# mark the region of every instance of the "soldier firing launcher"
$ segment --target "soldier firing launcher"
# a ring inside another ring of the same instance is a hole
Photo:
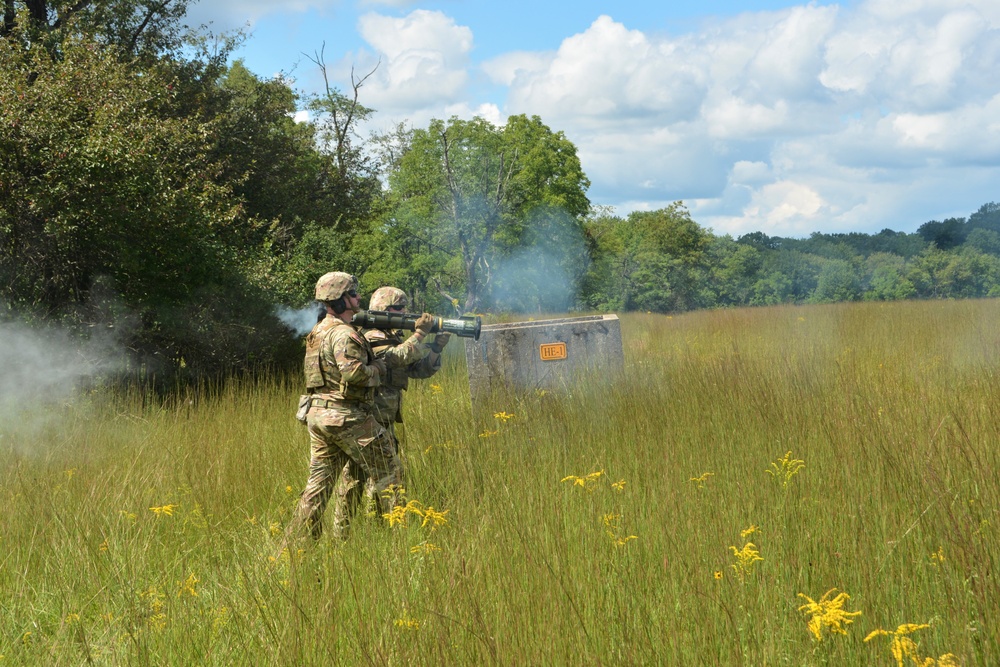
[[[374,328],[386,330],[401,329],[413,331],[419,314],[369,310],[359,312],[352,318],[352,324],[365,328]],[[435,333],[442,331],[452,333],[460,337],[471,338],[478,341],[482,327],[481,316],[465,316],[455,319],[436,317],[430,332]]]

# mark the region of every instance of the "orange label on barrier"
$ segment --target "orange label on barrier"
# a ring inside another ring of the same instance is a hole
[[[555,343],[541,344],[539,348],[541,361],[548,361],[566,359],[567,357],[567,351],[566,344],[562,342]]]

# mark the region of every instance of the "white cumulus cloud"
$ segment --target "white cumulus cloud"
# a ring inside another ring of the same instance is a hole
[[[887,226],[911,230],[930,217],[927,201],[950,202],[952,215],[966,215],[1000,193],[974,189],[973,184],[1000,180],[1000,4],[994,0],[905,0],[898,2],[869,1],[850,6],[805,5],[774,12],[748,12],[676,37],[645,33],[602,15],[581,33],[567,37],[554,53],[510,55],[493,60],[486,68],[496,80],[510,86],[505,113],[536,113],[575,142],[592,183],[591,200],[629,210],[675,199],[689,200],[701,223],[721,231],[802,234],[820,230],[876,231]],[[951,178],[965,179],[960,187],[945,187]],[[915,182],[936,190],[914,190]]]
[[[400,19],[371,12],[360,17],[358,28],[361,35],[372,48],[373,54],[354,54],[343,62],[342,68],[354,62],[362,62],[371,67],[379,65],[364,87],[364,103],[388,115],[406,114],[410,119],[423,119],[427,109],[440,110],[443,106],[461,102],[461,95],[468,80],[469,54],[473,44],[473,33],[468,27],[457,25],[453,19],[438,11],[416,10]]]
[[[658,207],[679,199],[687,201],[701,224],[726,232],[808,233],[817,230],[876,231],[884,227],[912,230],[927,219],[969,214],[988,201],[1000,199],[996,184],[1000,181],[1000,0],[860,0],[824,6],[806,3],[776,11],[746,11],[735,16],[708,19],[691,31],[670,34],[620,22],[611,14],[595,16],[586,29],[560,36],[538,51],[513,50],[476,62],[474,32],[490,26],[463,25],[442,11],[365,12],[356,27],[366,46],[347,54],[332,67],[337,81],[350,81],[350,73],[371,74],[361,92],[361,102],[377,110],[376,125],[405,121],[419,128],[432,118],[481,116],[501,125],[510,114],[535,115],[573,141],[592,185],[589,195],[593,203],[617,206],[619,213]],[[336,2],[299,0],[291,7],[332,8]],[[401,8],[406,0],[369,0],[373,4]],[[254,0],[244,6],[261,15],[269,6]],[[232,0],[221,0],[218,7],[237,7]]]

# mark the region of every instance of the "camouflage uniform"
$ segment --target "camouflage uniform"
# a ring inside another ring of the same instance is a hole
[[[372,411],[374,388],[379,385],[381,373],[373,352],[366,339],[351,325],[329,314],[307,336],[304,368],[307,391],[312,398],[307,417],[311,454],[309,479],[300,499],[291,533],[307,523],[315,539],[322,535],[322,516],[332,493],[337,495],[334,520],[335,533],[345,538],[352,515],[356,510],[367,481],[379,507],[384,513],[390,511],[394,502],[391,493],[385,494],[387,487],[401,484],[402,468],[389,433],[374,419]]]
[[[419,379],[429,378],[440,370],[441,364],[440,349],[423,341],[423,335],[416,332],[405,340],[403,330],[366,329],[362,332],[371,345],[377,357],[385,362],[388,372],[375,392],[374,414],[377,421],[390,432],[398,453],[399,447],[394,424],[403,422],[402,413],[403,391],[407,389],[410,378]],[[389,306],[408,306],[408,299],[403,291],[393,287],[381,287],[373,295],[369,304],[370,310],[385,310]]]
[[[395,432],[395,423],[402,423],[402,405],[403,391],[407,389],[410,378],[421,379],[432,377],[441,368],[441,355],[429,351],[428,346],[412,336],[404,341],[402,330],[385,331],[376,329],[369,329],[362,332],[371,345],[377,357],[385,361],[387,368],[386,377],[376,390],[374,400],[374,416],[379,423],[389,431],[398,448],[398,443]]]

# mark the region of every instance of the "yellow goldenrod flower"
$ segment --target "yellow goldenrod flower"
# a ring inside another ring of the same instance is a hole
[[[406,526],[406,518],[408,514],[415,514],[423,519],[424,513],[421,509],[421,504],[415,500],[410,500],[404,505],[395,505],[390,512],[382,515],[389,523],[390,527],[397,525]],[[429,508],[433,512],[433,508]]]
[[[148,614],[147,621],[148,625],[154,629],[161,630],[165,628],[167,624],[167,617],[165,611],[165,595],[158,590],[156,586],[150,586],[147,590],[139,592],[140,599],[146,601]]]
[[[410,630],[418,630],[420,626],[420,622],[417,620],[410,617],[405,613],[404,616],[395,620],[393,624],[397,627]]]
[[[754,563],[765,560],[759,554],[757,547],[752,542],[747,542],[740,551],[734,546],[728,547],[732,550],[737,562],[731,565],[742,583],[745,581],[746,576],[750,574]]]
[[[623,479],[620,480],[611,484],[611,485],[616,491],[620,492],[624,490],[626,483],[627,482]]]
[[[637,539],[637,535],[630,535],[625,537],[617,536],[612,536],[614,541],[615,546],[620,547],[624,547],[629,541]]]
[[[478,435],[481,438],[488,438],[498,434],[500,431],[487,429]]]
[[[760,531],[759,527],[755,524],[751,524],[751,526],[741,532],[741,538],[745,539],[751,535]]]
[[[507,413],[503,411],[494,414],[494,418],[504,423],[515,417],[515,415]]]
[[[177,594],[178,599],[186,593],[192,597],[199,597],[197,592],[195,589],[195,585],[200,581],[192,572],[187,579],[180,584],[180,589]]]
[[[161,506],[155,507],[151,507],[148,509],[158,516],[172,516],[175,509],[180,506],[177,504],[168,504]]]
[[[290,485],[286,485],[285,490],[286,494],[291,494],[293,490],[293,487]]]
[[[410,553],[415,554],[422,554],[427,555],[436,551],[441,551],[440,547],[426,541],[410,548]]]
[[[593,485],[604,473],[603,469],[600,471],[594,472],[582,477],[571,475],[564,477],[561,482],[571,481],[572,485],[587,489],[589,491],[593,489]]]
[[[793,459],[791,449],[784,456],[771,463],[771,469],[766,470],[767,473],[782,481],[782,486],[787,486],[791,478],[799,472],[805,465],[804,460]]]
[[[924,658],[919,657],[917,644],[908,635],[919,630],[929,628],[930,624],[900,624],[895,631],[889,631],[882,629],[877,629],[868,634],[863,641],[867,642],[877,636],[886,636],[891,637],[890,652],[897,663],[897,667],[903,667],[905,658],[909,658],[916,665],[923,667],[958,667],[958,659],[952,654],[948,653],[941,656],[936,660],[930,657]]]
[[[852,623],[854,618],[861,615],[861,611],[851,612],[843,610],[843,605],[850,596],[844,592],[839,593],[836,597],[830,597],[837,589],[832,587],[817,601],[801,593],[797,594],[807,602],[797,609],[810,617],[807,626],[817,641],[823,641],[822,630],[826,626],[833,633],[847,635],[845,625]]]
[[[428,506],[423,512],[423,521],[420,527],[426,527],[430,522],[432,530],[448,522],[444,517],[451,510],[445,510],[442,512],[435,511],[432,507]]]
[[[620,514],[615,513],[611,512],[613,513],[608,513],[603,516],[604,526],[614,529],[617,528],[617,523],[621,516]]]
[[[715,472],[704,472],[699,476],[690,478],[689,481],[694,482],[699,489],[703,488],[708,480],[709,477],[714,476]]]
[[[75,613],[71,613],[66,616],[65,621],[67,625],[79,622],[80,618],[79,614]]]
[[[436,384],[431,384],[430,387],[432,394],[436,395],[439,394],[443,393],[443,389],[440,385]]]
[[[384,513],[383,516],[388,522],[390,527],[397,525],[405,526],[407,512],[405,506],[396,506],[388,513]]]
[[[943,547],[939,546],[938,552],[933,552],[930,556],[930,560],[933,565],[939,565],[944,562],[945,558],[943,551]]]
[[[406,491],[402,485],[394,484],[389,484],[386,489],[381,492],[381,495],[386,498],[405,497]]]

